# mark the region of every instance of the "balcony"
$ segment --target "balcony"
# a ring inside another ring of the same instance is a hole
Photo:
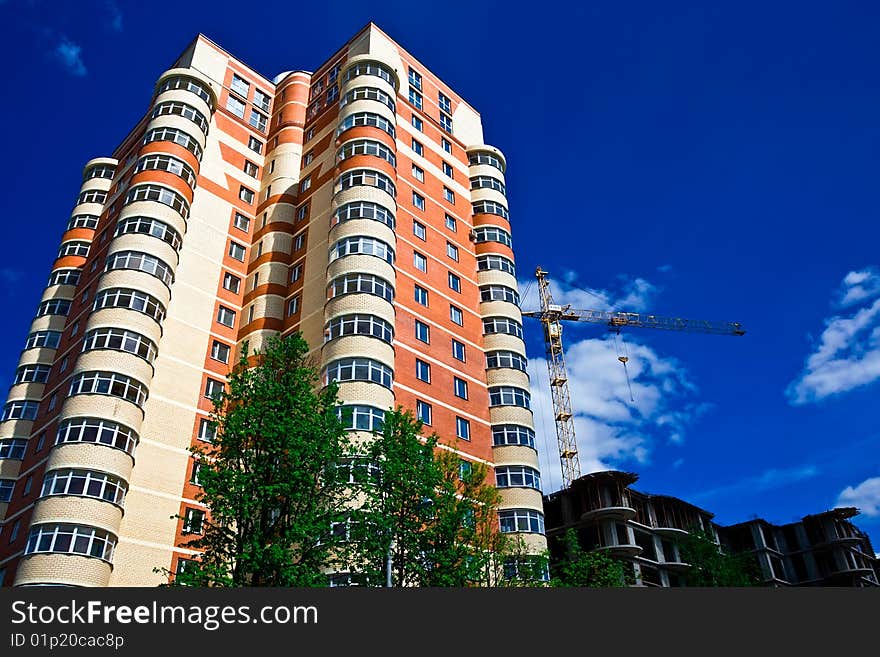
[[[580,516],[580,521],[611,520],[617,520],[626,521],[634,519],[636,515],[635,509],[627,506],[607,506],[588,510]]]

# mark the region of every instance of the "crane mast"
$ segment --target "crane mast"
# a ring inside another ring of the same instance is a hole
[[[551,394],[562,470],[563,484],[566,488],[576,479],[581,476],[580,466],[576,442],[568,379],[562,342],[562,327],[561,318],[564,310],[553,302],[547,273],[538,266],[536,273],[539,285],[539,292],[541,308],[540,317],[544,333]]]
[[[544,333],[549,379],[561,466],[563,488],[568,488],[581,474],[562,339],[562,321],[577,321],[606,325],[611,330],[619,332],[623,328],[647,328],[726,335],[743,336],[745,332],[740,323],[693,320],[642,313],[572,309],[569,305],[561,306],[554,303],[546,270],[538,267],[535,273],[537,279],[541,310],[521,312],[523,316],[535,317],[541,321]],[[626,358],[618,358],[626,366]]]

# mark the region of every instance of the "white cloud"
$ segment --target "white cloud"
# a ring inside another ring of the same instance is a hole
[[[60,42],[55,46],[54,53],[65,68],[74,76],[81,77],[87,75],[87,70],[82,60],[81,55],[82,50],[80,46],[63,37]]]
[[[838,295],[841,308],[861,303],[862,307],[851,311],[849,316],[836,315],[825,320],[825,328],[813,353],[807,358],[802,372],[785,390],[790,403],[797,405],[807,404],[869,384],[880,378],[880,298],[866,304],[871,298],[880,295],[880,275],[870,268],[860,271],[852,271],[845,276]]]
[[[679,362],[672,358],[662,357],[648,346],[634,342],[627,344],[629,373],[634,401],[630,401],[630,395],[623,367],[617,359],[618,353],[612,336],[575,341],[566,345],[566,361],[581,474],[622,467],[626,464],[647,464],[659,442],[680,444],[689,424],[710,406],[692,400],[696,388]],[[561,471],[546,360],[542,358],[529,359],[533,409],[541,450],[547,457],[542,467],[547,493],[561,487]]]
[[[114,0],[106,0],[105,4],[107,11],[107,18],[110,29],[117,32],[121,32],[123,29],[123,17],[121,9]]]
[[[844,277],[840,292],[840,305],[844,307],[865,301],[873,297],[880,295],[880,272],[875,268],[867,268],[860,271],[851,271]]]
[[[700,492],[689,496],[691,499],[698,500],[717,497],[732,497],[743,492],[756,493],[783,487],[807,479],[815,477],[819,474],[819,469],[814,465],[804,465],[781,469],[775,468],[768,469],[756,475],[749,476],[733,483]]]
[[[880,477],[874,477],[865,480],[855,487],[849,486],[841,492],[835,506],[850,506],[857,507],[864,515],[872,517],[876,517],[880,516]]]
[[[611,290],[577,285],[578,276],[576,272],[569,270],[563,273],[561,282],[558,278],[550,278],[550,288],[554,303],[565,306],[569,305],[574,309],[590,309],[602,311],[614,310],[619,311],[640,312],[650,308],[661,289],[645,279],[640,277],[618,276],[616,287]],[[536,280],[532,279],[525,281],[518,281],[519,288],[523,296],[521,304],[524,310],[537,310],[540,306]]]

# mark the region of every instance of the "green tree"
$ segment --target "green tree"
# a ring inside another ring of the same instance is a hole
[[[284,338],[271,338],[263,351],[248,356],[246,344],[242,356],[228,378],[228,389],[216,399],[212,420],[216,425],[216,437],[211,444],[190,450],[200,461],[201,500],[210,510],[201,534],[183,544],[202,553],[174,580],[178,584],[206,586],[318,586],[327,584],[324,569],[338,555],[342,545],[331,527],[345,519],[350,496],[336,466],[348,453],[348,436],[337,416],[337,388],[335,384],[320,388],[317,370],[307,358],[308,346],[300,334]]]
[[[559,561],[551,564],[552,579],[550,584],[555,587],[585,587],[602,588],[627,586],[631,579],[627,574],[627,567],[623,562],[610,556],[606,550],[585,551],[580,545],[576,533],[573,529],[568,529],[562,540],[562,556]]]
[[[748,554],[730,554],[715,542],[713,535],[700,528],[692,528],[687,535],[678,540],[681,561],[691,565],[685,576],[688,587],[740,587],[757,585],[760,581],[754,558]]]
[[[392,560],[392,586],[432,586],[457,587],[489,584],[493,578],[493,567],[505,538],[498,529],[497,511],[499,495],[495,487],[487,482],[488,468],[482,464],[463,460],[447,446],[440,446],[438,434],[422,435],[423,423],[408,410],[399,407],[386,412],[383,427],[361,451],[379,468],[377,478],[362,488],[363,503],[356,513],[357,555],[353,568],[361,573],[367,584],[386,585],[388,557]]]

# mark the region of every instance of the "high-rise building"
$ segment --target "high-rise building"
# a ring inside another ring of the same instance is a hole
[[[480,115],[448,86],[371,23],[314,72],[290,71],[267,79],[200,34],[156,81],[148,111],[111,156],[89,161],[47,285],[30,328],[0,424],[0,580],[5,585],[67,584],[89,586],[157,585],[163,579],[153,568],[175,568],[193,552],[176,547],[199,529],[206,510],[197,503],[198,479],[189,446],[211,438],[211,395],[219,389],[244,340],[259,349],[269,335],[302,331],[327,380],[339,381],[344,418],[352,431],[367,431],[394,404],[410,408],[446,443],[455,443],[462,459],[489,463],[502,494],[501,530],[521,534],[535,551],[545,548],[540,480],[504,180],[506,161],[500,150],[484,143]]]

